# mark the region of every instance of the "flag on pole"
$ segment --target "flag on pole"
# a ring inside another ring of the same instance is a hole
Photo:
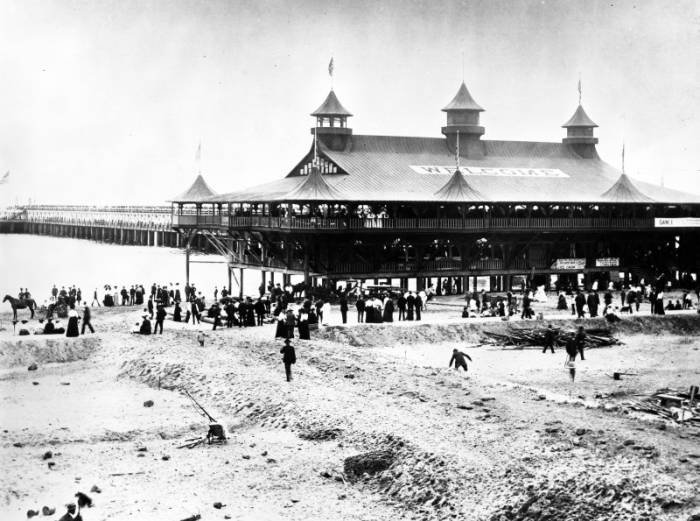
[[[5,184],[8,182],[9,178],[9,171],[7,171],[0,179],[0,184]]]
[[[197,162],[201,161],[201,141],[198,145],[196,152],[195,159]]]
[[[332,79],[333,76],[334,68],[334,61],[332,56],[331,58],[328,67],[328,71],[329,75]]]

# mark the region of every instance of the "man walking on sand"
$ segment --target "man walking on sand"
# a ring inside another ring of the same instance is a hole
[[[585,360],[584,355],[584,347],[586,336],[583,326],[579,326],[579,328],[574,340],[576,349],[580,355],[581,361]]]
[[[454,361],[456,372],[461,366],[467,373],[467,364],[465,358],[471,362],[473,360],[467,354],[462,352],[455,348],[453,351],[448,367],[451,367]]]
[[[284,342],[284,346],[281,348],[280,353],[283,354],[283,362],[285,369],[286,379],[289,383],[292,379],[291,366],[296,363],[296,356],[294,347],[292,346],[289,337]]]
[[[84,310],[83,321],[82,326],[81,335],[85,333],[86,326],[90,328],[91,333],[95,333],[93,326],[91,324],[91,312],[89,307],[85,303]]]
[[[544,338],[544,348],[542,353],[546,353],[547,349],[550,349],[552,354],[554,354],[554,345],[556,341],[557,332],[550,323],[545,331]]]
[[[155,327],[153,333],[155,335],[158,331],[159,326],[160,328],[160,333],[162,336],[163,330],[163,323],[165,318],[167,314],[163,305],[158,305],[156,313],[156,320]]]

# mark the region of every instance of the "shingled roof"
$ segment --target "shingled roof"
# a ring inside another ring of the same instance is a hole
[[[457,93],[451,102],[446,106],[441,111],[464,110],[485,111],[482,107],[477,104],[471,95],[464,82],[463,81]]]
[[[602,199],[607,201],[622,202],[636,203],[653,202],[654,200],[643,193],[636,187],[625,173],[622,173],[617,181],[605,192],[601,196]]]
[[[175,202],[199,202],[211,197],[218,195],[209,186],[200,173],[191,186],[184,192],[170,201]]]
[[[332,89],[322,105],[311,114],[313,116],[353,116],[350,112],[342,106],[335,93]]]
[[[465,202],[486,201],[485,196],[472,188],[464,177],[461,171],[457,168],[444,186],[434,193],[438,199],[449,202]]]
[[[575,112],[571,118],[567,122],[562,125],[562,128],[577,127],[598,127],[598,125],[594,123],[586,113],[581,105],[579,104]]]
[[[615,200],[615,191],[606,198],[601,197],[620,177],[621,172],[598,158],[583,159],[572,148],[560,142],[554,143],[482,140],[483,158],[462,157],[461,172],[472,190],[482,195],[485,202],[594,203]],[[453,153],[448,149],[445,138],[433,138],[353,135],[345,150],[333,151],[319,141],[318,145],[319,155],[337,166],[345,174],[318,174],[329,187],[337,191],[332,199],[341,201],[384,202],[396,201],[415,202],[435,202],[444,201],[437,194],[449,181],[455,170]],[[244,202],[262,202],[288,199],[298,187],[308,182],[308,176],[300,176],[296,168],[287,177],[240,191],[210,198],[209,201]],[[698,196],[638,181],[635,186],[645,195],[661,203],[700,203]],[[618,202],[629,202],[624,197]]]

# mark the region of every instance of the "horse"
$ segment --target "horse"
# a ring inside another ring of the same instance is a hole
[[[23,309],[28,308],[31,313],[31,319],[33,319],[35,314],[35,310],[37,306],[35,300],[31,298],[21,300],[13,297],[9,295],[5,295],[3,302],[9,301],[11,305],[13,312],[13,320],[17,320],[17,309]]]

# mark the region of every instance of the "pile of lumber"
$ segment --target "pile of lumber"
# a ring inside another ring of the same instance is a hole
[[[543,347],[545,344],[546,332],[546,328],[540,328],[509,327],[505,333],[499,333],[491,331],[482,331],[483,336],[482,340],[486,343],[504,346],[538,346]],[[612,346],[621,343],[606,329],[585,329],[586,337],[584,347],[589,348]],[[564,345],[576,336],[577,331],[565,331],[554,328],[557,334],[556,341],[556,345]]]
[[[691,396],[690,392],[685,392],[672,389],[661,389],[651,395],[640,400],[632,400],[624,403],[624,407],[630,410],[655,415],[664,419],[696,427],[700,429],[700,401],[696,393]]]

